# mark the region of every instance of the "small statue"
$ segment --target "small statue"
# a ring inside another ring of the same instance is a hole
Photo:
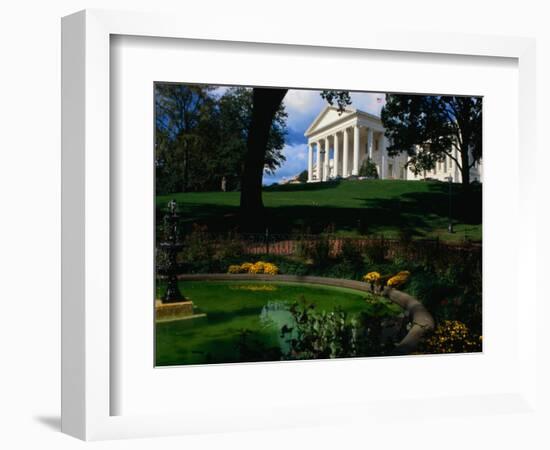
[[[175,215],[177,211],[177,203],[175,199],[173,199],[168,202],[168,209],[170,213],[170,214]]]

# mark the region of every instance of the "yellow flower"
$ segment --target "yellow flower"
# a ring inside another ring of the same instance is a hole
[[[470,332],[468,328],[464,323],[454,320],[443,320],[438,326],[434,332],[425,343],[426,349],[428,353],[453,353],[479,351],[481,350],[481,335],[478,343],[475,338]]]
[[[249,268],[249,273],[254,274],[260,274],[264,273],[265,262],[259,261],[255,263]]]
[[[279,271],[278,267],[274,264],[270,263],[265,263],[263,267],[263,273],[265,274],[272,275],[276,275]]]
[[[239,265],[230,265],[228,269],[228,273],[235,274],[239,273],[262,274],[275,275],[279,273],[279,268],[275,264],[261,261],[258,261],[254,263],[246,262]]]
[[[381,277],[380,273],[376,272],[368,272],[363,278],[364,281],[372,283],[378,281]]]
[[[242,272],[242,269],[240,265],[230,265],[228,268],[228,269],[227,273],[232,274],[237,274]]]
[[[408,271],[400,271],[399,273],[394,276],[390,278],[387,282],[387,286],[393,287],[397,287],[402,285],[405,284],[408,280],[410,276],[410,272]]]

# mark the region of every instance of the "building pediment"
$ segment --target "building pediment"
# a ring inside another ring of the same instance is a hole
[[[305,131],[304,135],[308,137],[314,134],[318,131],[322,130],[329,126],[333,125],[338,122],[348,119],[357,112],[353,109],[347,109],[341,112],[339,112],[337,108],[333,106],[327,105],[319,114],[314,120],[307,130]]]

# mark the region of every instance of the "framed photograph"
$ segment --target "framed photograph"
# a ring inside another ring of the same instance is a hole
[[[395,423],[408,415],[468,417],[497,414],[504,408],[515,414],[533,413],[536,394],[536,330],[528,316],[537,301],[526,256],[535,248],[534,237],[527,230],[534,225],[527,154],[534,153],[534,42],[528,39],[383,32],[337,35],[287,33],[285,37],[224,27],[208,32],[193,23],[183,31],[178,18],[152,14],[85,11],[63,18],[63,210],[62,431],[85,440],[346,423],[383,419]]]
[[[482,352],[482,97],[359,92],[353,91],[227,86],[156,82],[154,86],[155,106],[155,256],[156,261],[155,362],[156,366],[325,359],[413,354],[467,353]]]

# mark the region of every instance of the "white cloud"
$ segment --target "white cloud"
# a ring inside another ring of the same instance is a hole
[[[288,116],[288,125],[295,130],[303,133],[314,119],[324,107],[327,103],[320,96],[320,91],[293,89],[288,91],[284,99],[284,103]]]
[[[296,145],[286,145],[283,149],[283,153],[287,159],[279,169],[278,169],[274,175],[270,175],[264,174],[263,181],[264,184],[268,185],[274,182],[280,182],[284,178],[288,178],[297,175],[307,168],[307,157],[308,153],[307,144],[300,144]]]
[[[324,100],[320,97],[320,91],[292,89],[285,95],[284,102],[287,110],[303,113],[310,113],[313,111],[319,110],[324,104]]]

